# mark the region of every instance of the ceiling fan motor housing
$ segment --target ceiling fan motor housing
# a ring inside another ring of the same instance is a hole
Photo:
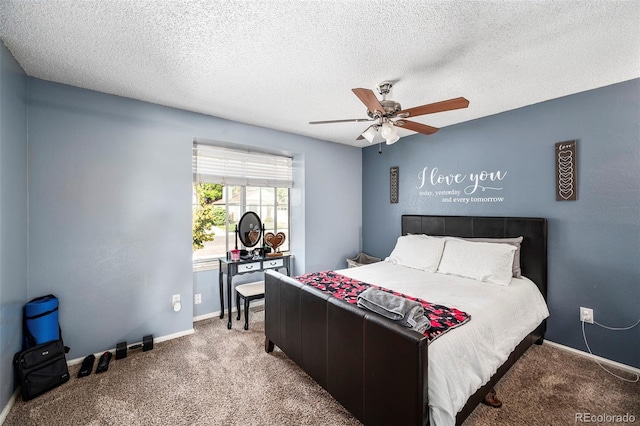
[[[395,116],[398,112],[402,110],[400,103],[392,100],[381,100],[380,103],[384,110],[383,116],[387,117],[391,117]],[[377,118],[373,112],[367,110],[368,116],[372,118]]]

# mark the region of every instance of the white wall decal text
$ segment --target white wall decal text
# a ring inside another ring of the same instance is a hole
[[[503,188],[501,183],[507,175],[507,171],[498,170],[494,171],[487,171],[483,170],[479,172],[466,174],[456,173],[442,174],[437,167],[430,168],[425,166],[418,174],[418,184],[416,188],[421,196],[449,196],[442,198],[442,202],[451,202],[467,204],[477,202],[502,202],[505,197],[460,197],[461,193],[468,196],[473,195],[477,192],[494,191],[501,191]],[[437,189],[434,187],[441,187],[443,186],[450,189]],[[426,190],[431,187],[433,191]]]

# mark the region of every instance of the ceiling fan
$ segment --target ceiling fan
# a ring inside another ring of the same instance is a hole
[[[378,134],[390,145],[398,141],[397,127],[428,135],[438,132],[438,128],[407,120],[406,118],[469,107],[469,101],[462,97],[415,107],[403,110],[399,102],[385,99],[393,86],[393,82],[385,81],[377,85],[377,89],[383,100],[378,99],[372,90],[361,88],[352,89],[353,93],[367,106],[367,114],[370,118],[317,121],[310,122],[309,124],[319,124],[374,121],[375,123],[368,127],[356,140],[365,139],[372,144]]]

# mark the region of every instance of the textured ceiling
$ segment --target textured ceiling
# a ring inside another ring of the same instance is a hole
[[[354,140],[369,123],[309,125],[309,121],[365,117],[366,108],[350,90],[357,87],[373,89],[383,79],[397,82],[388,97],[406,108],[461,96],[470,100],[470,108],[417,117],[414,121],[442,127],[610,84],[640,77],[640,1],[558,1],[554,0],[488,1],[419,1],[411,0],[325,1],[293,0],[161,1],[71,1],[67,0],[23,1],[2,0],[0,36],[28,75],[39,78],[355,146],[367,146],[368,142]],[[401,135],[413,134],[403,129]]]

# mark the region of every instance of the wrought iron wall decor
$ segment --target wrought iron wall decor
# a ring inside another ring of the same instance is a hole
[[[556,182],[556,201],[568,201],[577,200],[577,159],[576,155],[577,141],[571,141],[555,143]]]
[[[399,195],[399,167],[390,167],[390,203],[398,203]]]

